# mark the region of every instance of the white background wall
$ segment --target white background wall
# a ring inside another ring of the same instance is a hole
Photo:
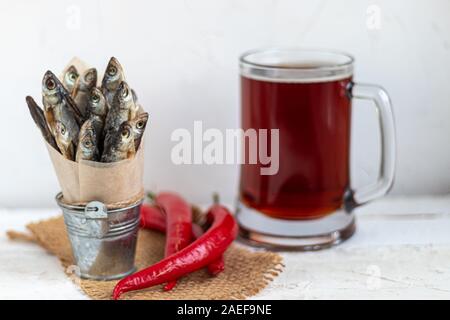
[[[0,207],[53,206],[53,197],[59,188],[40,134],[29,116],[24,99],[28,93],[39,99],[41,77],[48,68],[58,73],[75,54],[103,71],[110,55],[116,56],[125,67],[127,78],[152,117],[146,140],[146,187],[153,190],[174,189],[184,194],[192,201],[207,202],[213,190],[219,191],[227,202],[235,197],[238,173],[236,166],[175,166],[170,163],[170,133],[177,127],[192,129],[194,120],[204,120],[204,127],[233,128],[239,127],[239,95],[237,58],[240,53],[250,48],[273,45],[335,48],[350,52],[356,57],[356,80],[381,84],[390,92],[395,107],[398,141],[398,169],[393,194],[442,194],[450,191],[450,2],[445,0],[419,1],[376,1],[344,0],[340,1],[270,0],[84,1],[0,1],[0,103]],[[379,138],[374,110],[369,104],[357,102],[354,106],[353,157],[352,173],[355,186],[373,181],[377,172]],[[371,24],[369,5],[375,5],[381,10],[380,26]]]

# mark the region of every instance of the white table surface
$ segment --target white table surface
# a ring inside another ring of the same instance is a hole
[[[397,299],[401,298],[450,299],[450,196],[446,197],[430,197],[386,198],[358,209],[357,232],[351,239],[337,247],[317,252],[303,253],[283,253],[285,269],[270,285],[254,298],[259,299]],[[57,258],[47,253],[37,245],[7,240],[5,232],[10,229],[24,231],[26,223],[57,215],[59,212],[57,208],[49,209],[0,209],[0,299],[87,299],[65,274]]]

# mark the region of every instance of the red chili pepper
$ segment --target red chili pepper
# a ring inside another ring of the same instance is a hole
[[[224,271],[225,267],[225,264],[223,256],[220,256],[220,257],[212,262],[213,263],[208,264],[207,269],[210,275],[215,276]]]
[[[220,256],[220,257],[208,265],[207,268],[209,273],[214,276],[218,274],[223,271],[225,266],[223,256]],[[195,238],[198,239],[203,234],[203,230],[199,225],[193,224],[192,227],[192,231]]]
[[[165,218],[162,214],[159,208],[145,204],[141,205],[140,220],[140,227],[159,231],[165,233],[166,229],[166,223]]]
[[[141,208],[141,218],[140,223],[142,228],[154,230],[164,233],[166,232],[166,223],[165,218],[161,212],[159,208],[147,204],[143,204]],[[212,275],[216,275],[224,270],[224,261],[222,255],[221,257],[207,266],[208,272]],[[196,224],[192,224],[192,234],[195,239],[199,238],[203,234],[203,230],[200,226]]]
[[[155,205],[161,208],[165,214],[166,218],[166,236],[165,257],[168,257],[184,248],[191,243],[192,237],[192,214],[190,205],[180,196],[174,193],[162,192],[157,195],[155,199]],[[164,288],[165,292],[171,290],[176,284],[176,279],[172,283],[168,283]]]
[[[147,268],[125,278],[118,282],[113,291],[113,299],[118,299],[123,293],[135,290],[139,290],[167,282],[175,280],[185,275],[200,269],[213,262],[222,255],[237,236],[238,228],[234,218],[225,207],[215,204],[210,209],[207,214],[207,219],[211,226],[204,234],[188,246],[174,254]]]

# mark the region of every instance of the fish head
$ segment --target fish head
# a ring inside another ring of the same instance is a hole
[[[119,86],[117,92],[116,91],[117,98],[121,106],[129,107],[130,103],[134,101],[133,96],[131,89],[128,84],[124,81],[122,81]]]
[[[70,132],[69,131],[67,127],[64,123],[60,121],[56,121],[55,128],[55,137],[59,148],[62,149],[61,151],[67,150],[71,142]]]
[[[80,140],[78,146],[79,149],[82,154],[84,159],[94,159],[96,155],[97,148],[96,143],[97,139],[96,138],[96,134],[95,130],[91,121],[86,121],[82,128],[80,132]]]
[[[124,76],[123,69],[121,65],[115,57],[111,57],[106,68],[102,84],[103,87],[109,90],[115,90],[120,82],[124,80]]]
[[[89,107],[89,111],[90,113],[101,117],[105,117],[107,115],[108,109],[106,99],[100,88],[95,87],[91,89],[91,91],[88,103]]]
[[[128,150],[132,147],[134,147],[134,137],[132,125],[127,121],[128,122],[125,122],[121,125],[117,136],[119,140],[117,144],[119,150],[123,151],[127,151]]]
[[[146,112],[139,114],[135,120],[134,121],[133,130],[135,134],[135,135],[140,136],[144,131],[148,121],[149,116],[147,112]]]
[[[83,91],[88,91],[95,86],[96,86],[97,82],[97,70],[94,68],[90,68],[83,73],[82,77],[79,78],[80,83],[79,84],[79,89]]]
[[[42,82],[42,93],[46,100],[51,103],[58,103],[60,100],[60,83],[57,77],[49,70],[44,74],[44,76]]]
[[[64,79],[63,80],[66,87],[70,92],[74,86],[76,82],[79,77],[79,75],[78,71],[75,66],[71,65],[67,70],[64,75]]]

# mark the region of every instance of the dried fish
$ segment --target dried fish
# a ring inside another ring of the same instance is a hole
[[[123,81],[119,86],[110,109],[106,118],[104,133],[105,137],[104,142],[104,150],[108,149],[109,146],[112,142],[113,137],[115,136],[120,127],[122,123],[134,119],[133,115],[136,111],[136,106],[130,89],[127,83]]]
[[[78,108],[71,98],[67,91],[62,84],[51,71],[47,71],[43,77],[42,86],[42,98],[44,109],[44,114],[48,125],[53,135],[56,136],[56,131],[55,127],[57,121],[61,121],[62,117],[68,118],[69,117],[73,118],[79,127],[83,122],[83,118]]]
[[[73,91],[77,80],[79,77],[79,73],[74,65],[71,65],[65,72],[63,76],[63,83],[66,89],[69,93],[70,94],[72,94]]]
[[[95,68],[88,69],[81,75],[74,65],[69,66],[60,81],[50,70],[46,72],[42,81],[42,93],[43,111],[30,96],[25,97],[31,115],[46,141],[68,159],[77,161],[86,160],[108,162],[114,162],[133,157],[140,146],[148,120],[148,115],[137,102],[137,95],[126,82],[122,66],[113,56],[108,63],[100,88],[96,87],[97,81],[97,72]]]
[[[99,141],[97,133],[95,128],[94,119],[88,119],[83,125],[80,130],[79,135],[79,139],[76,156],[76,161],[78,162],[81,160],[88,160],[95,161],[99,160],[99,154],[98,145]]]
[[[121,82],[117,91],[110,109],[106,118],[105,130],[108,131],[113,130],[113,131],[117,130],[123,122],[134,119],[133,114],[136,110],[136,106],[130,89],[127,83],[123,81]]]
[[[88,103],[88,115],[89,119],[94,127],[98,142],[97,147],[101,155],[103,150],[104,130],[105,123],[108,110],[106,99],[102,93],[101,89],[94,87],[91,91]]]
[[[121,82],[125,81],[125,78],[122,66],[115,57],[111,57],[110,61],[109,61],[106,69],[104,75],[102,82],[102,90],[107,100],[108,105],[112,105],[115,96]]]
[[[43,110],[40,108],[31,96],[27,96],[26,99],[29,111],[34,121],[40,130],[44,138],[47,142],[49,144],[56,150],[59,151],[59,149],[53,136],[47,124],[44,114]]]
[[[100,88],[95,87],[91,89],[90,95],[88,101],[88,108],[87,113],[89,118],[92,116],[97,116],[101,118],[106,119],[106,118],[108,111],[108,106],[106,102],[106,99],[102,92]]]
[[[133,129],[134,139],[135,150],[137,151],[139,148],[148,120],[149,116],[148,113],[144,112],[140,114],[134,119],[129,122],[130,123]]]
[[[97,70],[94,68],[90,68],[84,72],[82,76],[78,78],[72,95],[76,104],[84,117],[86,118],[87,114],[88,102],[91,90],[96,86],[97,82]]]
[[[135,154],[134,138],[133,129],[129,122],[124,122],[112,137],[111,142],[106,149],[105,149],[101,159],[102,162],[115,162],[130,158],[134,156]]]
[[[70,160],[75,160],[76,148],[78,140],[79,129],[78,126],[74,126],[73,119],[63,118],[62,117],[62,121],[56,121],[55,130],[56,128],[55,139],[57,144],[61,152],[64,157]]]

